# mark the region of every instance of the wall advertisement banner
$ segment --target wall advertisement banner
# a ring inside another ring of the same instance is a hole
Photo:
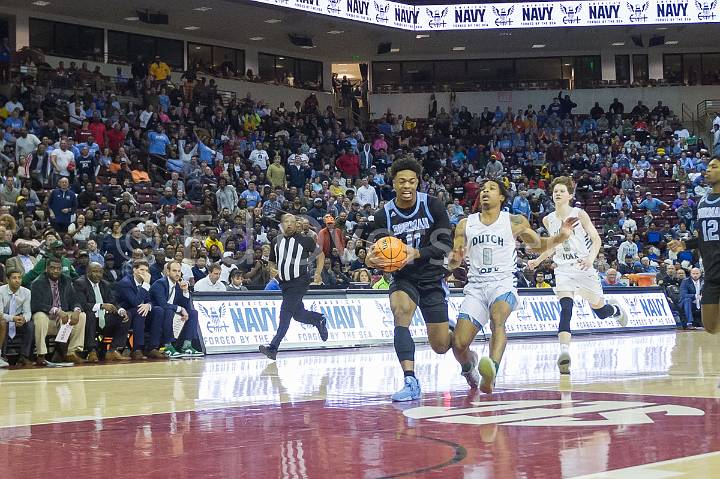
[[[660,24],[715,23],[720,21],[720,9],[718,0],[613,0],[511,3],[453,4],[417,6],[380,0],[252,0],[252,1],[377,25],[415,31],[563,27],[588,27],[625,25],[630,26]]]
[[[322,342],[315,327],[292,321],[282,345],[282,349],[302,349],[351,347],[361,345],[390,345],[393,341],[393,321],[387,294],[339,293],[335,295],[308,295],[305,300],[306,308],[323,313],[328,320],[329,338],[327,342]],[[193,297],[207,354],[255,351],[259,345],[269,343],[278,328],[281,296],[273,296],[266,299],[242,295],[202,295]],[[517,308],[506,323],[506,330],[510,336],[556,335],[560,308],[556,297],[537,290],[522,291]],[[651,328],[675,328],[675,322],[664,294],[657,290],[641,290],[631,293],[622,292],[611,293],[627,311],[629,316],[628,329],[639,330]],[[585,299],[576,299],[573,314],[573,331],[578,333],[593,331],[612,331],[621,329],[615,321],[597,319]],[[409,329],[419,343],[427,340],[424,322],[418,310]],[[462,293],[449,297],[449,317],[455,319],[463,299]],[[485,334],[490,335],[490,328],[485,326]]]

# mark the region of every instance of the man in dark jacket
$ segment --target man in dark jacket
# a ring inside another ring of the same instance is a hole
[[[103,336],[112,337],[110,349],[105,356],[106,361],[122,361],[127,359],[116,350],[125,346],[129,327],[128,315],[125,309],[117,307],[112,285],[103,279],[103,266],[95,262],[91,262],[88,266],[86,275],[75,280],[74,287],[86,317],[85,334],[85,348],[88,352],[87,362],[98,362],[97,348],[98,349],[97,335],[99,331]]]
[[[46,366],[45,356],[47,352],[45,341],[48,334],[57,334],[61,324],[71,323],[72,329],[66,346],[56,342],[56,349],[53,359],[62,359],[62,351],[65,351],[64,360],[78,364],[85,362],[79,354],[83,349],[86,317],[82,311],[81,306],[70,279],[62,274],[62,261],[58,258],[52,257],[47,260],[46,270],[31,284],[31,304],[32,318],[35,324],[35,337],[37,352],[37,366]]]
[[[151,276],[149,270],[148,263],[144,261],[135,261],[133,265],[132,273],[124,277],[117,283],[115,288],[118,306],[126,311],[129,318],[133,332],[133,351],[130,359],[141,361],[144,357],[145,334],[146,324],[150,319],[150,313],[152,309],[149,292],[151,283]]]

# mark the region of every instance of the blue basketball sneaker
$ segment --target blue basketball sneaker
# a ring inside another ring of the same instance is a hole
[[[399,391],[390,396],[393,401],[402,402],[415,400],[420,399],[421,395],[421,389],[418,381],[415,377],[411,376],[407,376],[404,380],[404,387]]]

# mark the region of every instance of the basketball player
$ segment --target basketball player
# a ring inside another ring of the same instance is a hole
[[[479,387],[482,392],[491,393],[507,341],[505,330],[505,322],[517,305],[516,279],[514,275],[516,267],[516,239],[523,241],[528,248],[541,252],[560,244],[569,237],[577,219],[571,218],[565,221],[554,237],[542,238],[533,230],[525,217],[521,215],[513,215],[500,209],[509,197],[503,183],[493,180],[487,180],[482,184],[475,208],[480,210],[460,221],[455,231],[453,251],[448,268],[455,269],[464,262],[466,254],[469,261],[468,282],[464,289],[465,297],[461,306],[453,340],[453,352],[462,368],[462,374],[472,388]],[[479,360],[476,352],[470,350],[470,345],[479,331],[489,320],[491,324],[490,355]]]
[[[601,238],[586,212],[579,208],[570,206],[574,191],[573,178],[562,176],[556,178],[550,186],[556,210],[543,217],[543,223],[549,234],[557,234],[566,218],[575,218],[579,220],[568,239],[553,249],[545,251],[537,258],[528,262],[528,267],[533,270],[548,257],[553,256],[556,285],[554,291],[559,300],[561,309],[558,333],[560,348],[557,364],[561,374],[569,374],[571,361],[569,346],[571,339],[571,321],[575,294],[586,299],[597,317],[601,319],[613,318],[623,327],[627,325],[628,319],[627,314],[618,301],[604,296],[599,275],[593,265],[602,245]]]
[[[321,248],[309,237],[301,234],[301,224],[293,214],[286,213],[281,215],[280,228],[281,233],[272,240],[269,258],[269,268],[271,272],[271,277],[277,277],[282,294],[282,301],[279,314],[279,322],[276,333],[269,345],[259,345],[259,351],[270,359],[275,360],[281,343],[287,332],[293,318],[298,322],[315,326],[323,342],[327,341],[329,335],[326,318],[320,313],[306,310],[303,303],[303,297],[307,292],[310,285],[321,284],[321,273],[325,258]],[[310,279],[309,263],[314,255],[316,260],[316,266],[313,283]]]
[[[422,174],[422,166],[412,157],[395,160],[389,170],[397,196],[374,214],[375,238],[391,235],[401,239],[406,245],[407,258],[393,275],[389,299],[394,321],[394,347],[405,376],[403,389],[392,395],[393,401],[408,401],[420,398],[421,389],[414,372],[414,358],[415,346],[408,327],[418,306],[426,323],[430,345],[436,353],[443,354],[450,348],[452,341],[448,320],[448,288],[444,278],[448,272],[444,266],[445,258],[452,248],[451,226],[445,207],[440,200],[417,191]],[[386,259],[374,253],[374,247],[366,259],[366,265],[371,268],[388,269],[391,263]]]
[[[676,253],[686,249],[698,249],[703,265],[705,280],[700,299],[701,305],[701,317],[704,329],[711,334],[716,334],[720,332],[720,156],[716,155],[710,160],[704,179],[713,190],[700,200],[697,207],[697,226],[698,236],[687,240],[673,240],[668,243],[668,247]]]

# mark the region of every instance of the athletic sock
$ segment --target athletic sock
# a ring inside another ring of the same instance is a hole
[[[561,343],[560,346],[561,353],[568,353],[569,351],[569,344],[565,344]]]
[[[496,361],[491,359],[493,362],[495,366],[496,372],[499,371],[500,361]]]
[[[404,371],[404,377],[415,377],[414,371]]]
[[[182,347],[183,351],[184,349],[188,349],[192,347],[192,342],[189,340],[185,340],[183,343]]]

